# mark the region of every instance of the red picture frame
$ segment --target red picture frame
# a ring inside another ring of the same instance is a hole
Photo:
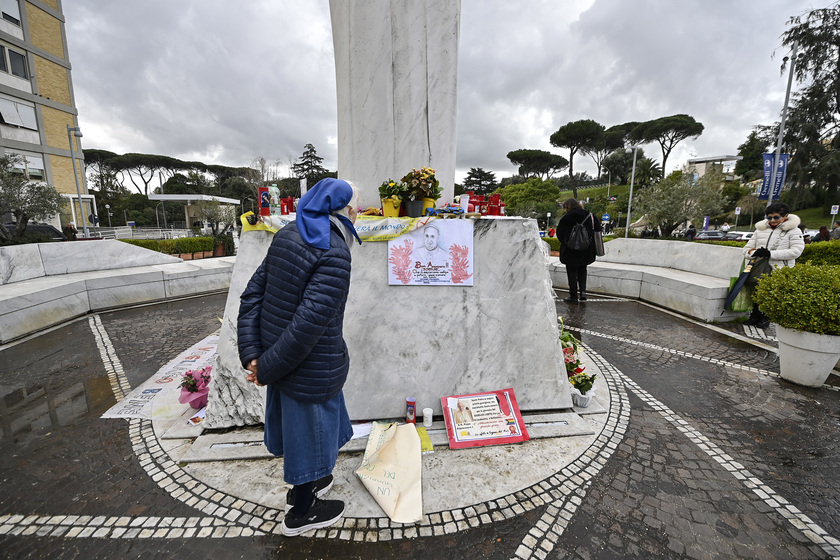
[[[450,449],[519,443],[530,439],[519,409],[513,389],[508,388],[494,391],[442,397],[441,401]]]

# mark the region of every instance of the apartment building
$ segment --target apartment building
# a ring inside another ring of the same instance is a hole
[[[72,220],[79,230],[94,210],[93,196],[86,194],[83,157],[79,138],[67,130],[78,126],[61,0],[0,0],[2,15],[0,19],[0,154],[16,153],[24,157],[21,170],[32,180],[42,180],[54,186],[66,199],[60,211],[50,222],[58,228]],[[70,138],[74,141],[72,152],[76,159],[76,178],[71,157]],[[83,206],[80,213],[78,206],[77,179]]]

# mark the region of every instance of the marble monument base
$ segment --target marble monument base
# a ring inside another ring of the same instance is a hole
[[[354,246],[350,293],[346,309],[344,331],[352,363],[344,392],[351,419],[360,420],[403,417],[406,397],[416,397],[418,409],[432,407],[436,415],[442,414],[440,397],[512,387],[522,411],[553,410],[573,407],[559,343],[554,294],[546,264],[547,245],[539,237],[535,222],[524,218],[480,219],[474,222],[474,286],[388,286],[387,242],[370,242]],[[239,296],[270,245],[270,233],[254,232],[243,235],[233,275],[219,343],[219,352],[207,410],[207,428],[218,428],[262,422],[265,391],[244,382],[245,371],[240,367],[236,351],[235,325]]]

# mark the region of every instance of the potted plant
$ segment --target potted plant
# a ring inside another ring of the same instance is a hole
[[[388,217],[398,217],[400,208],[407,189],[404,183],[395,181],[389,179],[381,184],[379,188],[379,193],[382,205],[383,216]]]
[[[779,346],[780,370],[781,377],[794,383],[811,387],[819,387],[823,385],[840,358],[840,300],[837,296],[840,291],[840,266],[818,266],[807,264],[798,264],[793,268],[785,267],[774,270],[772,274],[762,277],[755,289],[753,300],[764,314],[775,324]]]
[[[583,366],[578,354],[580,343],[570,332],[566,330],[561,318],[560,340],[568,379],[572,387],[571,394],[574,405],[580,407],[587,407],[590,403],[594,393],[593,385],[597,375],[589,375],[585,373],[585,366]]]
[[[440,198],[442,191],[439,182],[435,177],[435,170],[428,167],[421,167],[421,170],[414,169],[403,177],[402,181],[407,187],[407,206],[413,209],[407,212],[410,217],[418,217],[422,215],[426,208],[434,208],[436,201]]]
[[[213,366],[209,366],[198,370],[188,370],[183,376],[180,384],[181,392],[179,398],[179,402],[183,404],[188,404],[195,409],[200,409],[206,406],[209,391],[210,373]]]

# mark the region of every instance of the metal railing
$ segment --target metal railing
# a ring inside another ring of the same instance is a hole
[[[186,229],[138,228],[134,228],[127,226],[106,228],[100,227],[91,229],[92,236],[100,237],[104,239],[169,239],[189,237],[193,236],[193,231]]]

